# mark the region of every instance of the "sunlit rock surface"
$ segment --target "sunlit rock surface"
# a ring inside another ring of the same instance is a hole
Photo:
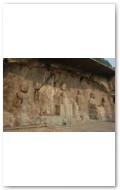
[[[60,125],[64,126],[69,125],[78,125],[81,123],[88,122],[94,120],[114,121],[114,108],[115,98],[114,94],[115,88],[115,80],[114,76],[109,77],[101,75],[97,75],[92,73],[81,71],[82,70],[69,69],[69,63],[65,66],[58,63],[53,64],[49,64],[46,60],[41,59],[37,60],[33,59],[4,59],[4,77],[3,81],[4,109],[4,127],[27,126],[37,126]]]

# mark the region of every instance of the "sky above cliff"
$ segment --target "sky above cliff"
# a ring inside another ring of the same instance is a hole
[[[109,60],[109,63],[113,66],[111,67],[115,67],[115,58],[105,58],[108,62]]]

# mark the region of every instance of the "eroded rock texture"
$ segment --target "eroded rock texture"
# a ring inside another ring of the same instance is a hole
[[[77,125],[83,122],[94,120],[114,120],[114,77],[108,77],[104,76],[96,75],[82,71],[77,71],[70,69],[69,64],[68,66],[64,66],[57,63],[55,64],[49,64],[45,61],[30,60],[26,61],[8,59],[4,64],[4,79],[3,84],[4,106],[4,127],[25,126],[37,125],[41,126],[52,125]]]

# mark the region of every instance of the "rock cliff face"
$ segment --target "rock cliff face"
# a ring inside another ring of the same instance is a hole
[[[94,120],[114,120],[114,77],[110,77],[100,76],[89,73],[82,71],[76,71],[68,66],[61,65],[57,63],[53,64],[49,64],[43,60],[38,60],[12,59],[6,59],[4,63],[3,96],[4,94],[4,127],[25,126],[37,125],[41,126],[48,125],[77,125],[83,122]]]

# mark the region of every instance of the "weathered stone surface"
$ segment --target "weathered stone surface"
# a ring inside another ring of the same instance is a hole
[[[4,122],[4,126],[8,127],[12,127],[15,126],[15,119],[14,115],[13,115],[10,113],[6,111],[4,111],[4,117],[3,118]]]
[[[93,74],[85,72],[74,72],[69,71],[69,65],[61,68],[59,64],[48,65],[46,62],[33,60],[33,61],[20,61],[20,59],[15,62],[15,58],[14,61],[10,60],[4,64],[4,79],[3,83],[4,107],[4,127],[21,126],[37,125],[41,126],[54,125],[77,125],[82,122],[86,122],[92,120],[110,120],[114,119],[114,89],[115,91],[114,82],[114,78],[109,78],[101,76],[97,76]]]

